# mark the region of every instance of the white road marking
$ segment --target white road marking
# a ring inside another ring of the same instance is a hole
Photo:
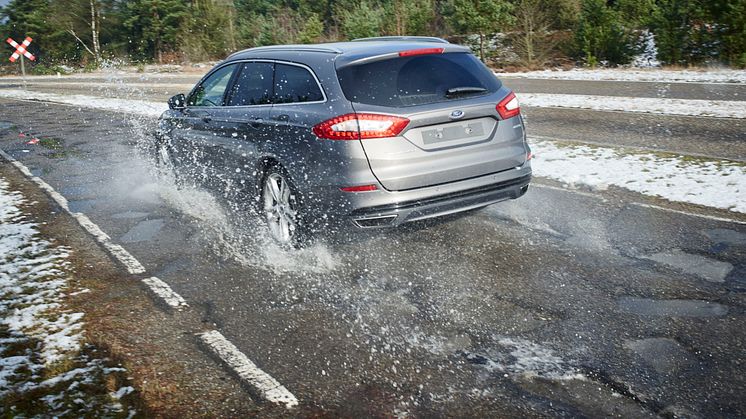
[[[69,213],[77,220],[79,224],[101,244],[110,240],[110,237],[104,232],[83,213],[73,213]]]
[[[203,343],[221,360],[232,369],[241,381],[252,389],[262,398],[277,404],[284,404],[288,409],[298,405],[298,399],[271,376],[260,369],[242,353],[218,331],[211,331],[198,335]],[[110,237],[84,214],[70,211],[67,200],[42,179],[33,175],[27,167],[0,149],[0,156],[10,162],[26,176],[43,189],[67,213],[74,217],[78,224],[109,252],[109,254],[125,266],[130,274],[142,274],[147,271],[140,262],[121,246],[112,242]],[[160,279],[156,277],[142,278],[143,283],[158,297],[162,299],[168,306],[177,309],[188,307],[186,300]]]
[[[283,404],[288,408],[292,408],[298,406],[298,399],[276,380],[268,374],[260,369],[245,355],[240,351],[218,331],[209,331],[198,335],[201,341],[235,373],[243,383],[247,385],[257,393],[264,399],[277,404]]]
[[[685,215],[707,219],[715,221],[731,223],[746,225],[746,221],[742,221],[734,219],[722,217],[713,216],[702,214],[693,213],[679,210],[672,209],[650,204],[633,202],[629,205],[651,209],[653,209]]]
[[[176,309],[180,309],[188,306],[187,302],[168,285],[157,277],[150,277],[142,280],[149,288],[153,292],[162,299],[171,307]]]
[[[63,210],[74,218],[82,228],[94,237],[109,253],[113,257],[123,265],[127,269],[130,274],[142,274],[146,272],[145,268],[138,260],[122,247],[112,242],[110,237],[104,232],[84,214],[70,211],[67,199],[56,191],[50,185],[40,178],[36,176],[24,165],[0,149],[0,155],[16,167],[23,174],[36,184],[50,196]]]
[[[746,225],[746,221],[742,221],[735,219],[708,215],[678,210],[655,205],[636,202],[630,202],[629,205],[675,213],[682,215],[701,218],[715,221]],[[602,196],[597,194],[589,193],[572,189],[542,184],[532,183],[530,187],[535,188],[546,189],[571,193],[598,200],[606,202],[607,200]]]
[[[134,275],[143,274],[147,271],[142,264],[126,250],[121,246],[110,241],[107,241],[102,243],[102,244],[109,252],[112,255],[126,267],[129,273]]]
[[[276,380],[268,374],[261,370],[218,331],[211,331],[198,335],[203,343],[220,359],[233,370],[240,380],[251,388],[262,398],[277,404],[283,404],[288,408],[292,408],[298,405],[298,399]],[[27,167],[0,149],[0,156],[12,164],[47,193],[64,211],[72,216],[84,230],[96,239],[109,253],[113,257],[126,267],[129,273],[134,275],[146,273],[146,269],[139,261],[121,246],[112,242],[110,237],[97,225],[84,214],[70,211],[68,201],[48,184],[40,178],[33,175]],[[160,279],[156,277],[148,277],[141,280],[156,296],[160,297],[168,306],[178,309],[188,307],[186,300]]]

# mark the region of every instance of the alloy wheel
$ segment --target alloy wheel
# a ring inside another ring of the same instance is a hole
[[[271,234],[276,241],[284,245],[291,244],[294,239],[297,232],[297,211],[295,203],[295,198],[292,192],[291,186],[283,175],[279,173],[273,172],[266,176],[263,187],[263,208],[266,220]]]

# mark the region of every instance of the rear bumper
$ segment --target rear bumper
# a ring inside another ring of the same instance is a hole
[[[365,205],[365,194],[361,193],[355,209],[345,217],[358,228],[374,228],[393,227],[404,223],[452,214],[478,208],[502,201],[518,198],[526,193],[531,180],[531,168],[527,163],[524,167],[493,175],[461,182],[446,188],[428,188],[430,193],[423,195],[421,190],[417,195],[407,192],[393,192],[381,191],[382,196],[377,197],[378,205]],[[379,203],[383,200],[389,202]]]

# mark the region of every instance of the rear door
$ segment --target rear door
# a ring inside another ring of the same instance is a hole
[[[275,129],[274,140],[266,145],[266,152],[282,157],[284,162],[292,172],[304,172],[304,166],[312,156],[313,145],[318,141],[313,135],[311,131],[314,122],[328,118],[329,110],[324,93],[316,77],[310,68],[303,65],[277,62],[275,66],[274,89],[274,104],[270,117]]]
[[[387,114],[408,118],[411,122],[398,137],[361,140],[372,171],[384,187],[390,190],[405,190],[442,184],[510,170],[524,163],[526,150],[520,116],[502,121],[496,109],[497,103],[509,93],[488,69],[472,55],[467,53],[447,53],[402,56],[339,68],[337,72],[345,95],[352,103],[356,112]]]

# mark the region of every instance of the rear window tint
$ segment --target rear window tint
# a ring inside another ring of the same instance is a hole
[[[475,57],[468,53],[448,53],[442,54],[425,55],[397,58],[341,68],[337,72],[345,97],[352,102],[373,105],[392,107],[403,107],[441,102],[460,98],[477,96],[496,92],[502,86],[496,77]],[[448,90],[461,87],[486,89],[484,92],[477,92],[466,95],[457,95],[447,96]]]
[[[240,73],[235,82],[228,102],[228,106],[244,106],[268,104],[271,102],[273,75],[273,64],[269,63],[247,63],[243,65]]]
[[[307,69],[297,66],[281,64],[276,64],[275,71],[274,103],[293,103],[322,101],[324,98],[318,84],[313,76]]]

